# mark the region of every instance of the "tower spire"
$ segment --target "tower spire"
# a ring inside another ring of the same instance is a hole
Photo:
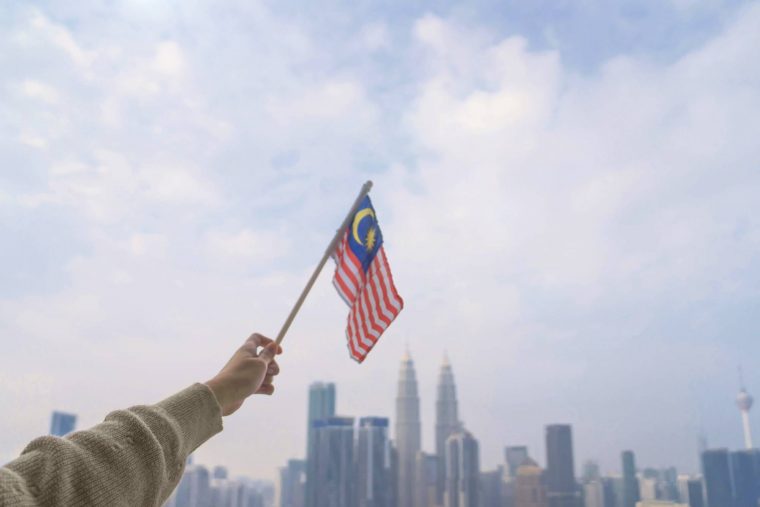
[[[444,505],[444,491],[446,482],[445,449],[447,439],[460,428],[455,382],[451,365],[449,361],[448,354],[444,352],[443,360],[441,366],[438,379],[436,406],[436,424],[435,431],[437,462],[436,498],[439,505]]]
[[[736,404],[741,412],[744,433],[745,447],[752,450],[753,446],[749,416],[749,412],[753,404],[753,397],[745,390],[741,367],[739,367],[740,385],[740,391],[736,398]]]
[[[398,455],[397,500],[398,507],[413,507],[415,502],[413,496],[415,480],[414,475],[416,455],[421,450],[421,426],[420,422],[418,389],[414,365],[407,347],[401,363],[396,401],[396,413],[395,432]]]

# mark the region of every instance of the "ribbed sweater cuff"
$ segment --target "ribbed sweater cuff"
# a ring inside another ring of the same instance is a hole
[[[212,391],[204,384],[197,383],[156,404],[160,408],[170,415],[180,426],[183,434],[186,454],[190,453],[213,436],[222,431],[223,427],[221,409]]]

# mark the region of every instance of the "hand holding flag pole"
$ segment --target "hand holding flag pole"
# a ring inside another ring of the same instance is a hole
[[[304,301],[310,291],[327,260],[335,251],[338,244],[363,200],[369,193],[373,184],[371,180],[367,180],[362,187],[360,192],[349,212],[325,251],[321,259],[288,316],[278,334],[275,341],[280,346],[287,332]]]

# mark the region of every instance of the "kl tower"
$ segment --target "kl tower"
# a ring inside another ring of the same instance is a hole
[[[741,412],[744,432],[745,445],[747,449],[752,449],[753,447],[750,424],[749,417],[749,412],[753,404],[753,397],[747,392],[743,386],[743,380],[742,382],[742,386],[736,399],[736,403]]]

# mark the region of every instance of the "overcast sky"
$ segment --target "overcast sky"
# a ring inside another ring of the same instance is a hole
[[[760,2],[706,0],[578,1],[359,2],[135,1],[1,3],[0,14],[0,463],[12,459],[32,437],[47,432],[52,409],[76,412],[81,428],[98,423],[112,409],[158,400],[193,382],[208,380],[252,330],[274,336],[363,181],[375,180],[374,198],[392,271],[407,306],[362,366],[347,358],[344,333],[347,309],[330,284],[332,265],[323,274],[287,337],[275,397],[253,399],[225,423],[226,430],[197,452],[198,463],[229,465],[232,474],[275,479],[277,467],[304,453],[307,386],[314,380],[336,381],[340,414],[392,416],[399,361],[407,342],[416,363],[421,392],[424,447],[433,450],[435,378],[445,349],[453,364],[463,422],[480,441],[483,469],[501,463],[503,445],[524,444],[544,464],[543,425],[573,423],[576,460],[597,459],[605,472],[617,473],[621,449],[634,449],[640,464],[696,470],[697,434],[703,430],[712,446],[740,447],[737,364],[743,365],[748,389],[760,395],[760,64]],[[752,425],[760,439],[760,414]]]

